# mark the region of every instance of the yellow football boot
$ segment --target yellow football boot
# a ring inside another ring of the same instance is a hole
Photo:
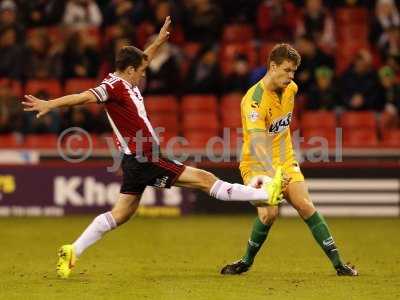
[[[56,269],[57,273],[58,276],[62,278],[68,278],[70,274],[72,269],[75,265],[76,261],[76,257],[75,252],[73,245],[65,245],[61,246],[58,252],[58,261]]]

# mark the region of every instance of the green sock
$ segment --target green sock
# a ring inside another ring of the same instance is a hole
[[[272,225],[266,225],[262,223],[258,217],[257,217],[254,222],[250,238],[247,245],[247,249],[245,254],[242,259],[246,264],[251,265],[253,265],[252,264],[257,253],[263,244],[267,237],[269,231]]]
[[[332,237],[329,231],[329,229],[323,217],[316,211],[312,216],[305,220],[306,223],[309,227],[315,239],[328,257],[332,263],[334,267],[339,267],[342,263],[339,254],[338,250]]]

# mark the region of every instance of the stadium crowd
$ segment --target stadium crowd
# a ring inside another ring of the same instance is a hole
[[[166,16],[172,15],[173,29],[170,42],[163,47],[148,68],[144,90],[144,95],[166,95],[176,97],[178,104],[184,95],[199,94],[214,95],[218,100],[229,94],[241,94],[262,77],[266,70],[266,59],[269,51],[275,43],[285,41],[293,44],[303,57],[295,79],[299,86],[296,113],[312,110],[327,110],[339,114],[343,111],[373,111],[378,116],[382,127],[394,128],[399,126],[400,102],[400,15],[395,0],[357,1],[344,1],[300,0],[296,1],[274,0],[263,1],[255,0],[174,0],[70,0],[66,1],[50,0],[1,0],[0,5],[0,134],[16,132],[27,134],[58,133],[71,126],[80,126],[91,132],[100,133],[111,131],[101,111],[84,107],[54,112],[39,120],[32,115],[23,113],[20,104],[20,98],[25,93],[35,93],[38,97],[47,98],[74,91],[73,82],[86,82],[89,88],[113,70],[114,55],[122,45],[132,44],[144,49],[158,31]]]

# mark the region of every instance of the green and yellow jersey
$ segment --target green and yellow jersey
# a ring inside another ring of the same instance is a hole
[[[242,99],[241,106],[241,113],[243,133],[242,160],[241,158],[240,168],[243,178],[246,184],[254,175],[272,175],[272,170],[265,170],[264,166],[255,156],[251,148],[250,139],[251,132],[263,132],[272,137],[272,145],[268,145],[271,150],[270,159],[274,168],[281,164],[286,174],[292,178],[292,181],[303,181],[304,179],[295,157],[289,128],[292,117],[294,105],[294,99],[298,89],[297,85],[292,81],[285,89],[280,97],[274,92],[267,90],[264,85],[263,80],[261,80],[250,88]]]

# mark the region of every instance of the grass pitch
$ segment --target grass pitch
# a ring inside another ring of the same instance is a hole
[[[72,217],[56,219],[21,218],[0,219],[0,299],[242,299],[363,299],[400,299],[400,219],[327,219],[338,245],[345,260],[351,260],[358,268],[361,274],[358,278],[337,277],[326,258],[313,240],[307,228],[300,219],[280,219],[274,226],[251,271],[245,275],[225,277],[218,274],[221,267],[242,255],[254,216],[198,216],[192,217],[166,219],[136,218],[110,234],[87,251],[81,258],[76,269],[68,280],[58,279],[55,274],[56,254],[57,248],[65,242],[72,241],[90,221],[93,217]]]

